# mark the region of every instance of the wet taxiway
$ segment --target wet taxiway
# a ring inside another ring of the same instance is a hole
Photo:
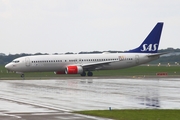
[[[92,120],[105,119],[95,117],[82,115],[71,113],[71,111],[88,110],[92,110],[96,109],[100,110],[117,109],[180,109],[180,79],[176,78],[169,78],[167,79],[163,78],[159,79],[154,78],[152,79],[85,79],[47,80],[4,80],[0,81],[0,119],[7,120],[59,120],[76,120]]]

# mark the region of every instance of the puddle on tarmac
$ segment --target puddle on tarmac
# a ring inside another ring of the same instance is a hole
[[[24,101],[41,105],[67,110],[81,110],[104,109],[109,109],[110,106],[112,110],[113,109],[180,109],[180,94],[179,96],[180,88],[180,80],[176,79],[115,79],[67,79],[65,80],[31,80],[1,81],[0,84],[1,91],[0,92],[0,97],[13,99],[17,101]],[[28,111],[35,111],[34,108],[38,111],[43,111],[43,107],[38,109],[35,107],[22,105],[18,104],[17,106],[12,102],[6,103],[7,101],[0,100],[0,103],[5,105],[0,108],[6,108],[8,112],[13,109],[16,111],[20,111],[25,109]]]

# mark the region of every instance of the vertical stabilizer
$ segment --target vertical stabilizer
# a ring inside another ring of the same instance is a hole
[[[157,53],[159,45],[161,34],[163,26],[163,22],[160,22],[156,24],[156,25],[146,38],[141,45],[137,48],[127,51],[127,52],[132,53],[130,52],[135,53]]]

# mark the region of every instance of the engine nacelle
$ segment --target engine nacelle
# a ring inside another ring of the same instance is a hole
[[[63,71],[55,71],[54,74],[65,74],[65,72]]]
[[[83,73],[83,68],[80,66],[67,66],[65,70],[65,73],[68,74],[79,74]]]

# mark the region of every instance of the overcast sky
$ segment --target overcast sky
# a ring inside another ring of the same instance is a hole
[[[21,53],[35,53],[39,52],[44,53],[59,53],[70,52],[93,51],[100,51],[117,50],[124,51],[138,47],[144,39],[150,32],[157,22],[164,22],[164,26],[159,47],[159,49],[165,49],[169,47],[180,48],[180,0],[0,0],[0,53],[10,54]]]

